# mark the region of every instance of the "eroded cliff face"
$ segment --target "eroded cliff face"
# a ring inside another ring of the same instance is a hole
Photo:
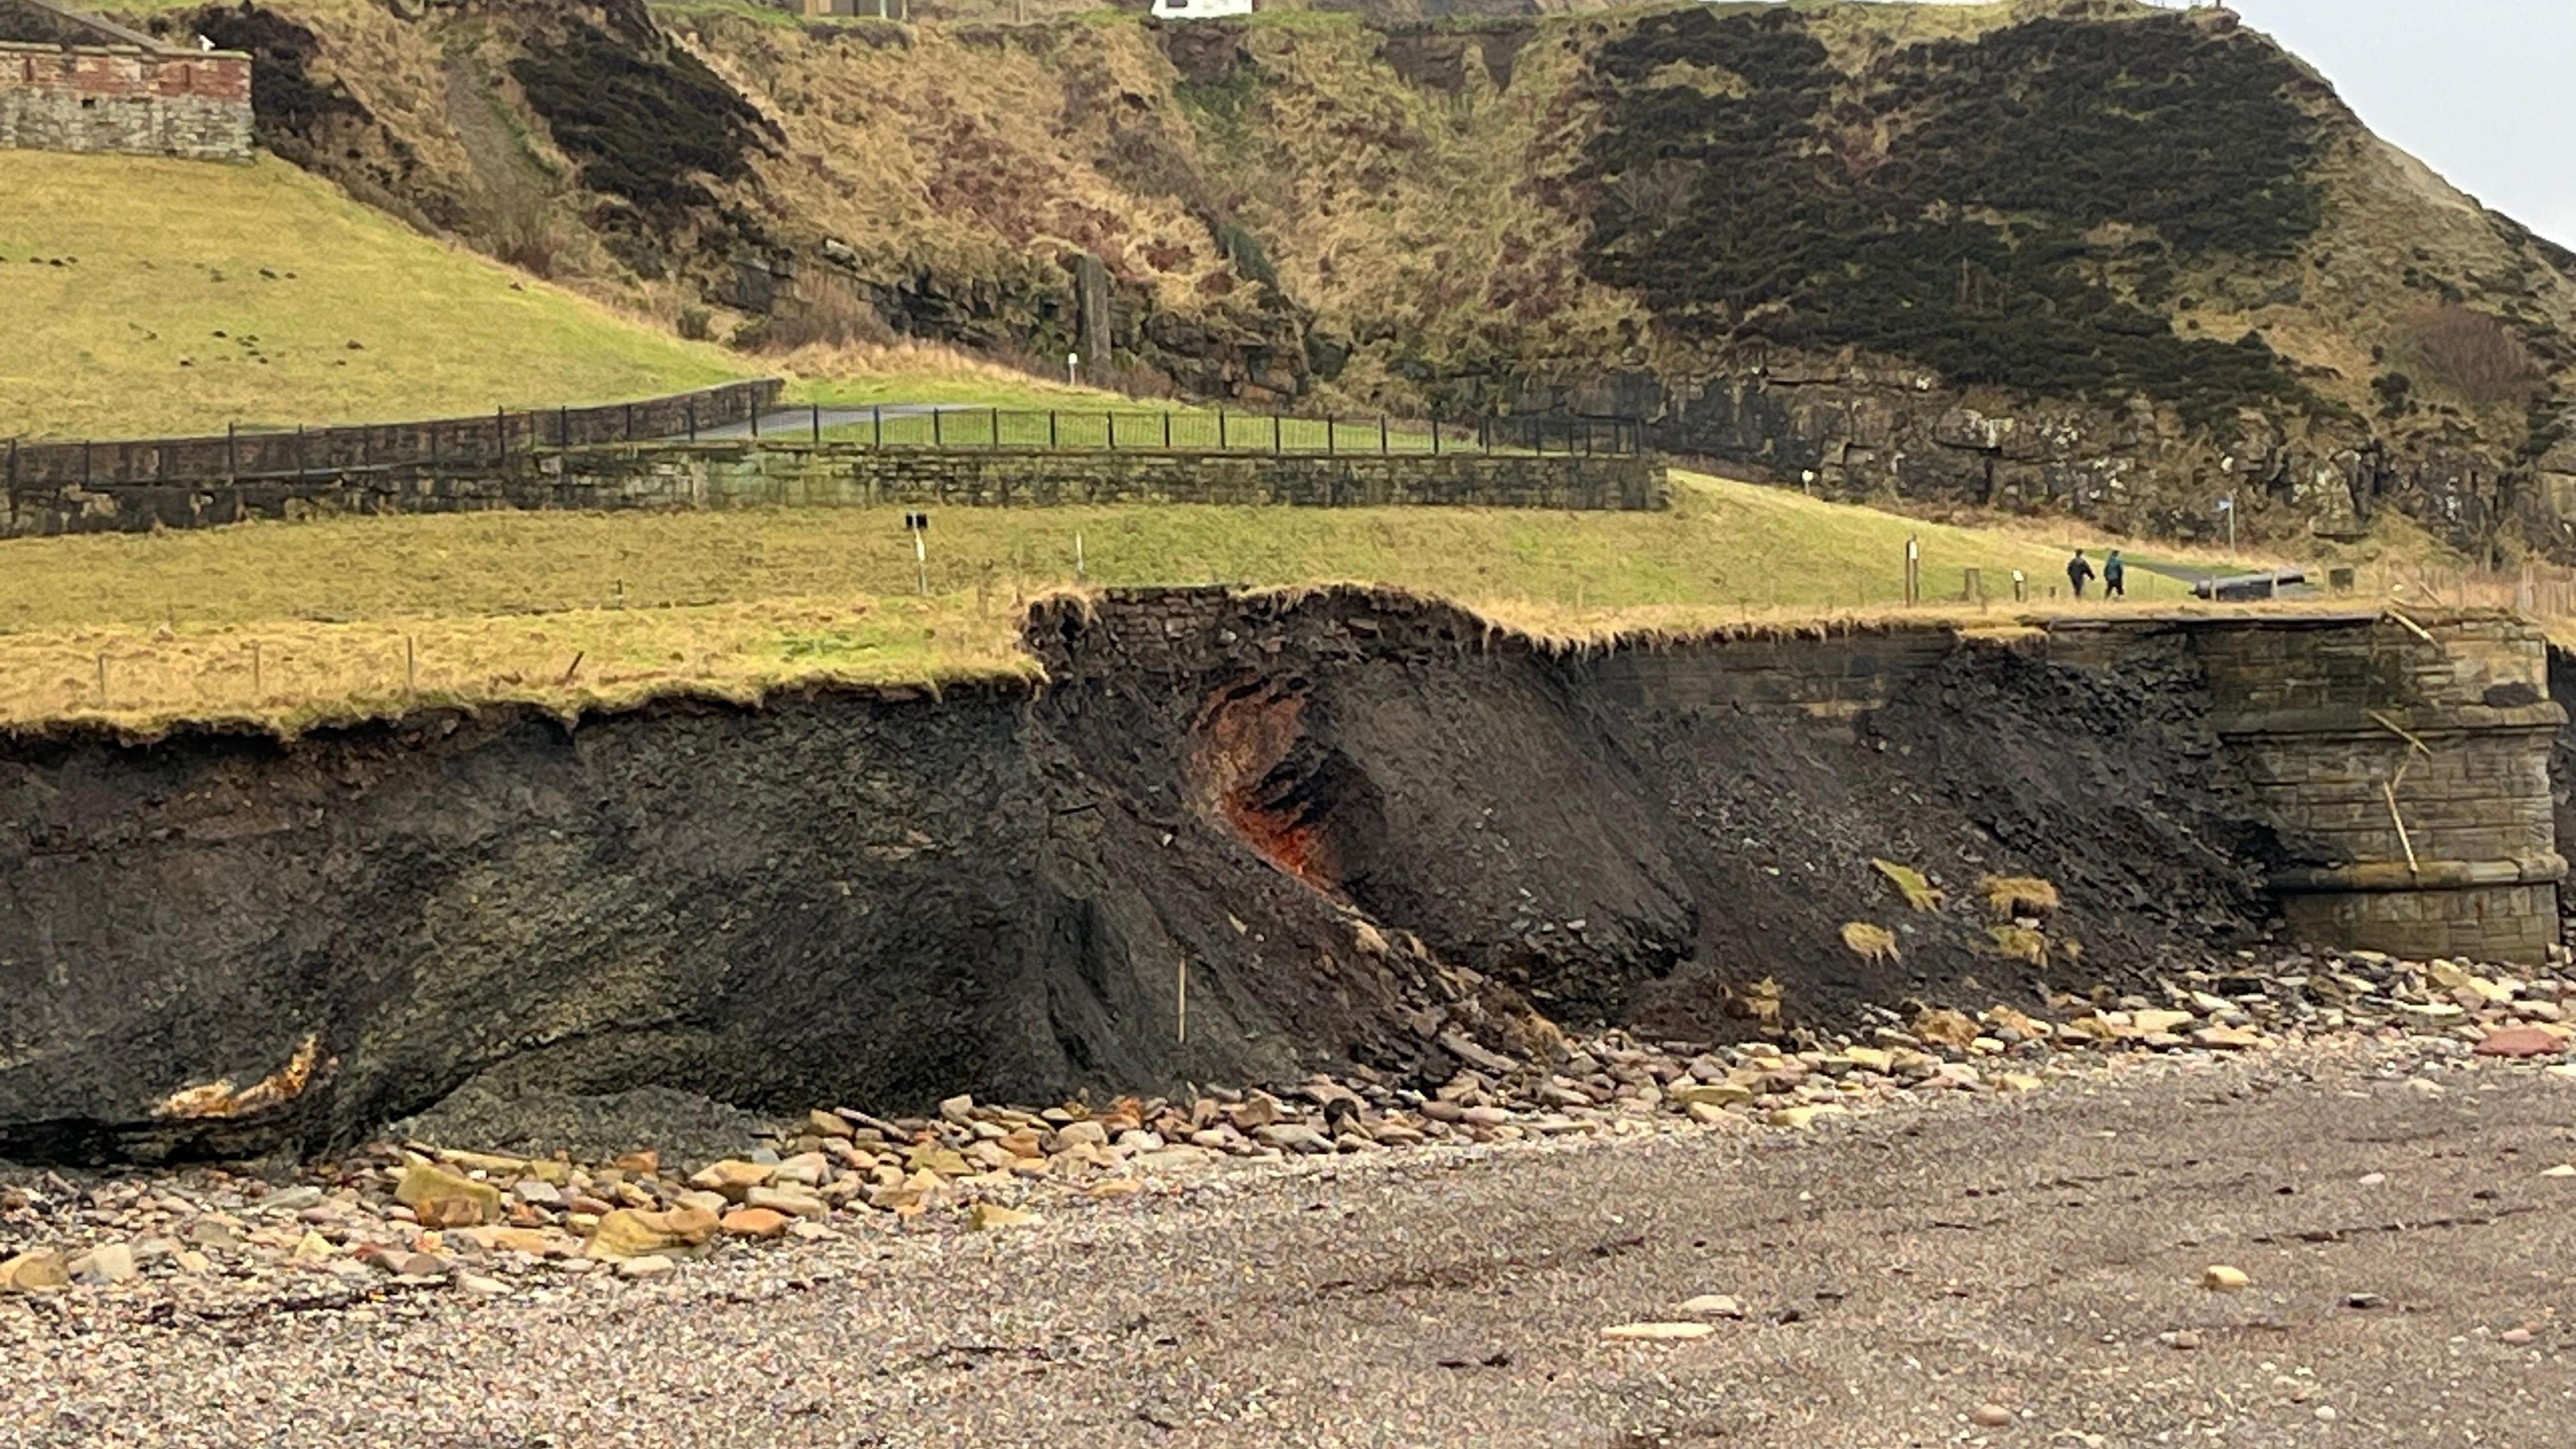
[[[73,1159],[312,1149],[346,1141],[472,1085],[486,1098],[667,1087],[756,1108],[917,1107],[957,1091],[1014,1099],[1203,1082],[1291,1081],[1314,1067],[1445,1080],[1459,1051],[1533,1049],[1551,1018],[1701,1036],[1850,1021],[1859,1006],[1971,994],[1978,1006],[2210,961],[2265,930],[2262,879],[2283,848],[2244,816],[2197,702],[2190,651],[2155,640],[2080,674],[2024,650],[1933,631],[1552,655],[1445,606],[1359,593],[1243,596],[1199,590],[1049,610],[1030,624],[1048,685],[917,698],[823,690],[745,708],[675,702],[572,724],[513,711],[372,725],[297,738],[15,739],[0,753],[0,1157]],[[1987,873],[2051,878],[2065,904],[2005,955],[1973,883]],[[1917,912],[1873,861],[1926,871],[1950,898]],[[1895,953],[1854,955],[1841,936],[1850,921],[1883,923]]]

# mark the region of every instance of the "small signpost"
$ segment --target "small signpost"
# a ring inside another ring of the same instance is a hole
[[[910,534],[915,547],[918,591],[923,597],[928,594],[926,566],[926,533],[929,526],[929,518],[927,512],[909,511],[904,514],[904,526]]]

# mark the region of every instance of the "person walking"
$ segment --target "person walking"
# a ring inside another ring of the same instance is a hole
[[[2120,597],[2125,599],[2125,567],[2121,550],[2114,548],[2108,552],[2101,571],[2104,598]]]
[[[2081,549],[2077,549],[2065,568],[2075,598],[2082,600],[2087,583],[2095,577],[2095,570]]]

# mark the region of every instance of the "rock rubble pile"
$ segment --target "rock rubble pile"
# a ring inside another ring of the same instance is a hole
[[[592,1162],[496,1155],[418,1141],[386,1144],[306,1167],[284,1182],[214,1167],[74,1180],[54,1172],[0,1179],[0,1296],[33,1303],[170,1286],[202,1303],[292,1296],[320,1307],[407,1290],[506,1296],[554,1280],[657,1277],[705,1255],[862,1233],[930,1229],[1005,1231],[1063,1205],[1178,1191],[1236,1164],[1585,1137],[1804,1129],[1936,1093],[2026,1093],[2137,1054],[2230,1054],[2335,1034],[2400,1038],[2433,1069],[2472,1056],[2528,1062],[2576,1077],[2576,971],[2563,955],[2550,974],[2523,977],[2466,963],[2334,954],[2169,980],[2157,997],[2060,998],[2045,1017],[2015,1008],[1873,1010],[1857,1032],[1727,1044],[1639,1041],[1620,1031],[1567,1041],[1546,1062],[1514,1058],[1453,1035],[1441,1043],[1460,1065],[1432,1092],[1372,1080],[1316,1078],[1277,1090],[1206,1089],[1189,1096],[1022,1108],[951,1098],[932,1116],[888,1119],[849,1107],[817,1109],[716,1161],[678,1165],[646,1150]]]

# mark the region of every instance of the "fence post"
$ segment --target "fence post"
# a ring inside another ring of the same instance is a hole
[[[1281,415],[1273,413],[1273,429],[1274,457],[1284,451],[1284,445],[1282,436],[1284,421]]]
[[[882,428],[882,404],[871,406],[873,430],[872,446],[879,449],[883,447]]]
[[[1440,425],[1436,410],[1433,410],[1430,421],[1431,439],[1431,451],[1434,456],[1438,456],[1441,451],[1441,442]]]
[[[1380,421],[1380,451],[1382,456],[1388,454],[1390,450],[1389,423],[1387,417],[1382,414]]]
[[[814,444],[819,446],[821,440],[821,433],[819,400],[810,404],[811,410],[811,439]]]
[[[997,451],[1000,443],[999,411],[997,405],[989,408],[990,418],[990,430],[989,447]]]
[[[1335,415],[1328,413],[1327,418],[1327,456],[1334,455],[1337,451],[1337,421]]]
[[[297,477],[302,480],[309,472],[309,465],[306,441],[307,436],[305,426],[299,423],[296,430]]]
[[[82,443],[83,473],[84,488],[91,486],[94,481],[94,469],[91,440],[84,439]]]
[[[1216,409],[1219,436],[1217,450],[1221,452],[1227,448],[1227,433],[1225,409],[1221,405]]]
[[[558,448],[570,448],[568,406],[559,404],[558,411]]]
[[[623,405],[623,424],[624,440],[630,442],[634,440],[634,410],[632,402]]]
[[[930,414],[933,420],[934,447],[944,447],[944,436],[943,411],[934,403]]]
[[[695,398],[690,398],[686,404],[687,426],[687,436],[689,441],[694,442],[697,438],[697,408]]]
[[[755,405],[749,411],[749,435],[756,443],[760,436],[760,409]]]
[[[1162,449],[1168,453],[1172,447],[1172,414],[1167,407],[1162,418]]]
[[[228,420],[226,436],[227,485],[237,483],[237,423]]]
[[[1048,410],[1048,446],[1051,451],[1057,450],[1059,441],[1057,410],[1052,409]]]

